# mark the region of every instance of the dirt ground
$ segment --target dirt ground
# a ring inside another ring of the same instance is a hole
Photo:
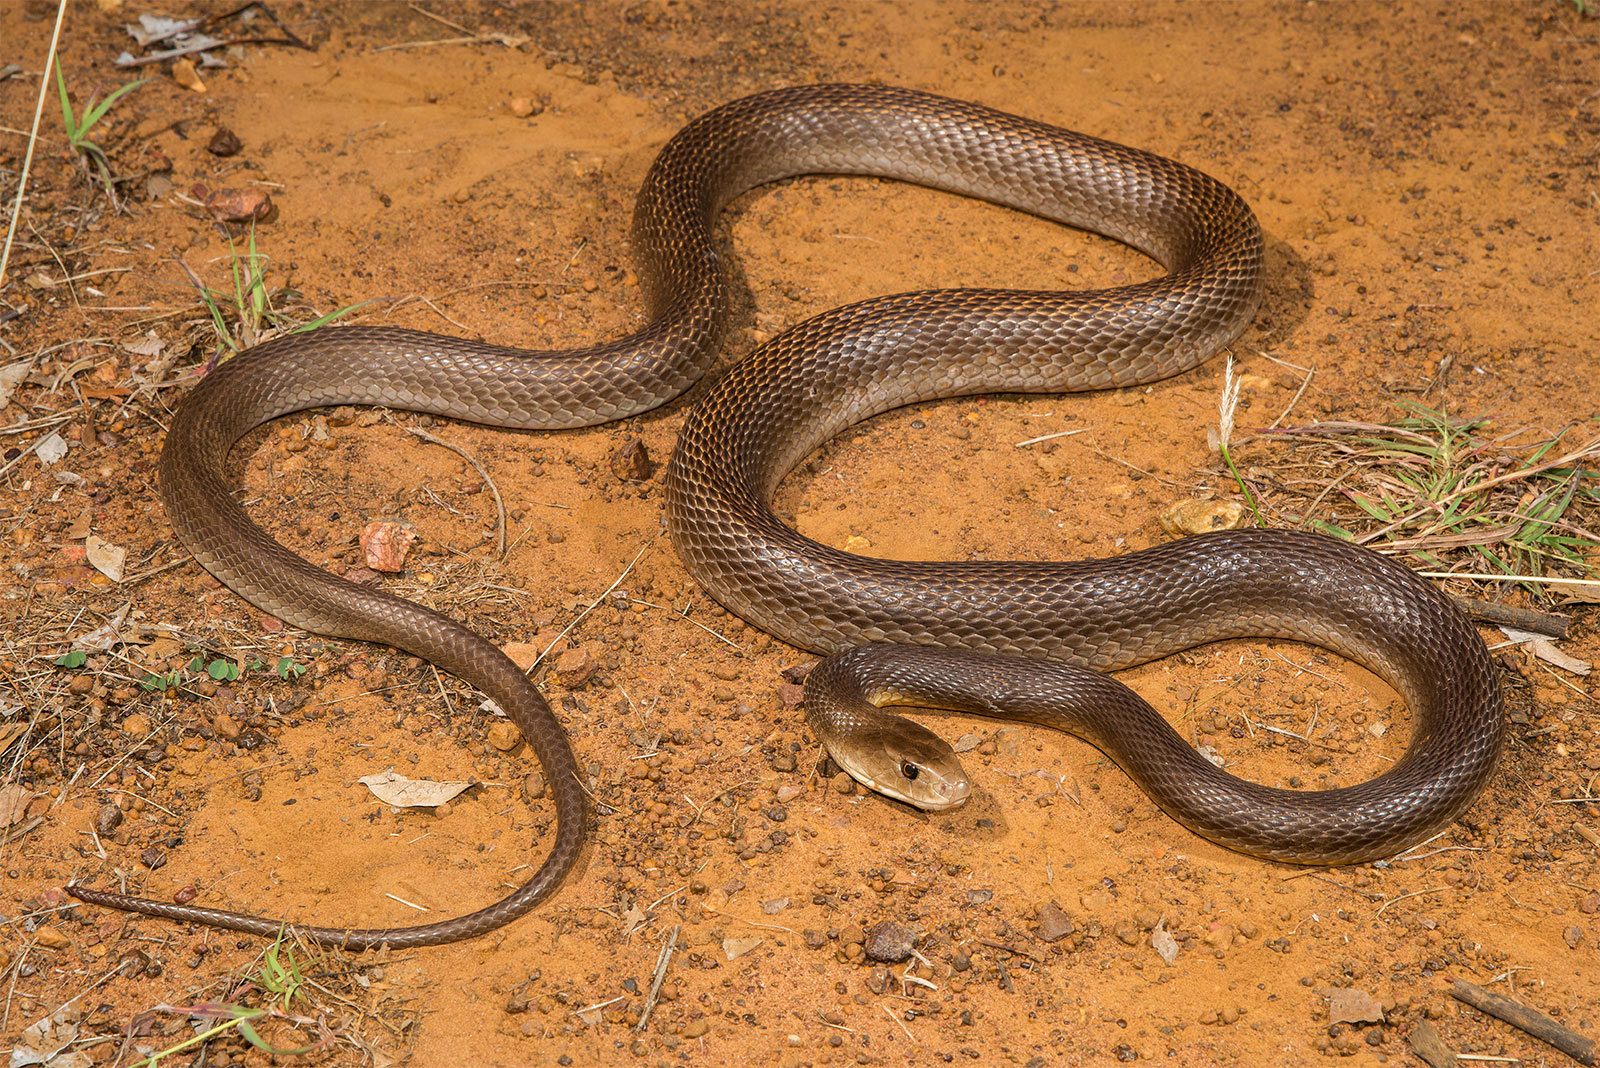
[[[347,318],[554,348],[621,335],[642,319],[627,237],[632,198],[655,152],[687,118],[749,91],[813,81],[874,80],[955,95],[1154,150],[1201,167],[1244,193],[1268,233],[1269,295],[1234,351],[1246,378],[1238,459],[1265,486],[1292,453],[1249,432],[1291,410],[1289,422],[1393,418],[1401,400],[1585,441],[1600,431],[1600,25],[1569,4],[728,4],[647,0],[569,6],[273,3],[281,22],[314,47],[242,43],[187,89],[164,62],[92,132],[126,181],[115,212],[68,153],[52,88],[0,316],[0,366],[28,362],[4,413],[0,688],[6,781],[36,792],[0,851],[0,1044],[66,1003],[85,1063],[127,1065],[195,1035],[189,1016],[157,1007],[264,1002],[233,979],[258,965],[262,941],[73,904],[60,890],[70,878],[328,925],[402,925],[469,912],[526,876],[550,837],[552,811],[524,746],[505,751],[474,694],[406,655],[287,630],[208,578],[174,539],[155,488],[155,463],[172,409],[219,342],[185,272],[230,290],[229,234],[200,203],[220,187],[269,193],[276,211],[254,231],[278,305],[302,317],[370,299]],[[321,1024],[261,1023],[281,1046],[320,1041],[305,1063],[446,1065],[1286,1063],[1408,1061],[1429,1027],[1457,1052],[1561,1065],[1567,1057],[1448,996],[1458,977],[1512,997],[1600,1040],[1600,816],[1593,680],[1501,649],[1511,731],[1500,772],[1462,821],[1403,861],[1320,871],[1274,865],[1218,849],[1164,817],[1097,751],[1067,736],[954,717],[929,721],[952,739],[968,734],[975,799],[941,816],[834,787],[782,673],[811,659],[729,616],[692,584],[662,531],[660,480],[621,482],[609,457],[634,435],[663,463],[698,389],[653,414],[585,432],[518,433],[413,417],[313,412],[253,435],[233,461],[252,514],[294,550],[340,572],[360,559],[356,536],[374,518],[405,518],[422,536],[395,588],[504,643],[544,647],[575,620],[536,677],[567,725],[597,805],[585,858],[553,901],[495,934],[442,948],[358,955],[294,951],[316,986],[291,1010]],[[1239,494],[1209,442],[1224,372],[1219,360],[1185,377],[1121,395],[986,398],[927,405],[877,418],[836,441],[784,483],[781,511],[820,541],[904,559],[1107,556],[1164,539],[1156,515],[1175,500]],[[1159,270],[1127,248],[985,205],[889,182],[815,178],[757,190],[727,212],[724,231],[743,288],[725,367],[761,339],[831,306],[878,293],[956,285],[1100,287]],[[1233,642],[1126,672],[1123,678],[1244,777],[1317,787],[1369,778],[1405,749],[1409,717],[1382,683],[1315,648]],[[11,206],[55,5],[0,4],[0,122],[0,189]],[[137,14],[187,14],[104,0],[70,7],[60,57],[76,100],[132,78],[112,65]],[[386,771],[479,784],[438,809],[391,809],[357,780]],[[423,426],[474,456],[506,500],[508,555],[495,557],[493,496],[467,461],[405,432]],[[918,937],[908,964],[867,960],[865,935],[886,920]],[[164,1063],[267,1063],[234,1033]],[[1565,653],[1600,659],[1594,607],[1577,605]],[[128,551],[120,584],[85,561],[90,535]],[[115,620],[112,647],[58,666],[72,642]],[[659,1000],[637,1030],[660,954],[677,932]],[[68,450],[48,467],[30,448],[54,430]],[[1356,993],[1376,1001],[1360,1023],[1334,1019]],[[1450,587],[1526,606],[1520,589]],[[231,157],[208,150],[221,127],[243,144]],[[277,35],[263,18],[215,35]],[[1040,448],[1017,442],[1081,428]]]

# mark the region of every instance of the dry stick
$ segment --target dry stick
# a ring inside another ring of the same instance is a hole
[[[462,448],[418,428],[408,426],[403,428],[409,433],[427,442],[449,449],[465,459],[479,474],[492,493],[496,505],[497,517],[496,529],[497,557],[503,560],[505,553],[506,510],[499,490],[482,465],[474,456]]]
[[[59,0],[57,14],[47,58],[45,63],[34,117],[23,164],[18,180],[17,190],[3,248],[0,252],[0,287],[4,286],[6,279],[6,269],[13,244],[38,135],[45,100],[48,93],[49,78],[55,61],[68,0]]]
[[[641,1011],[639,1021],[635,1028],[636,1032],[642,1033],[646,1028],[659,996],[671,957],[675,949],[681,926],[676,924],[668,933],[662,945],[647,997]]]
[[[617,589],[643,555],[654,544],[653,540],[644,545],[612,584],[592,602],[548,644],[524,673],[529,675],[542,662],[551,649],[570,632],[608,596]]]
[[[1502,995],[1495,994],[1459,978],[1454,981],[1451,995],[1456,999],[1499,1019],[1556,1048],[1584,1065],[1596,1065],[1596,1043],[1545,1015]]]
[[[1524,630],[1557,638],[1565,638],[1568,634],[1568,616],[1542,612],[1453,595],[1449,598],[1469,617],[1498,624],[1505,624]]]

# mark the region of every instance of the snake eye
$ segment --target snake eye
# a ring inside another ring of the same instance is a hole
[[[908,761],[903,763],[901,767],[901,772],[907,780],[916,780],[920,772],[920,768],[915,764]]]

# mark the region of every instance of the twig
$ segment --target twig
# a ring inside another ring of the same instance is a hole
[[[45,61],[35,113],[24,159],[17,184],[17,190],[3,248],[0,252],[0,288],[6,283],[6,269],[13,244],[37,140],[45,100],[48,94],[49,79],[56,60],[59,41],[68,0],[58,0],[58,10],[47,57]]]
[[[880,1003],[887,1016],[898,1025],[912,1043],[916,1044],[917,1041],[914,1036],[905,1025],[905,1023],[892,1011],[887,1004]]]
[[[1596,1065],[1596,1043],[1562,1025],[1549,1017],[1502,995],[1495,994],[1464,980],[1457,978],[1450,992],[1454,998],[1497,1018],[1558,1049],[1583,1065]]]
[[[1048,434],[1016,442],[1013,447],[1021,448],[1034,444],[1054,439],[1068,437],[1085,432],[1091,428],[1085,427]]]
[[[403,50],[413,50],[438,46],[445,46],[479,44],[499,44],[509,48],[516,48],[528,43],[530,38],[516,36],[498,32],[455,38],[408,42],[376,47],[372,49],[372,53]]]
[[[1568,617],[1552,613],[1547,613],[1465,597],[1451,596],[1451,600],[1470,618],[1501,624],[1507,624],[1519,629],[1564,639],[1568,634]]]
[[[663,942],[647,997],[641,1010],[639,1021],[635,1028],[635,1032],[643,1032],[646,1028],[660,993],[671,957],[675,949],[681,926],[676,924],[668,933]]]
[[[612,584],[592,602],[565,628],[551,641],[528,668],[526,673],[531,673],[543,660],[553,646],[560,641],[612,592],[616,589],[631,571],[637,562],[654,543],[653,540],[644,545]]]
[[[483,466],[474,456],[461,447],[437,437],[419,428],[407,426],[402,429],[425,441],[448,449],[465,459],[478,473],[490,490],[495,502],[497,515],[496,526],[496,555],[498,559],[504,559],[506,548],[506,510],[500,493],[496,485]]]
[[[735,642],[713,629],[690,618],[687,613],[687,609],[682,612],[675,611],[671,608],[641,599],[635,598],[630,598],[629,603],[642,605],[664,611],[703,630],[724,643],[736,649],[743,648]]]
[[[1407,899],[1444,891],[1448,887],[1433,887],[1404,894],[1390,900],[1378,909],[1376,915],[1381,916],[1384,911],[1389,907],[1394,904]]]

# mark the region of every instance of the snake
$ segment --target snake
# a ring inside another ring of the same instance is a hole
[[[305,409],[363,403],[524,430],[590,426],[651,410],[691,388],[712,366],[728,331],[734,290],[714,226],[728,202],[758,186],[809,173],[893,178],[984,200],[1121,241],[1166,267],[1160,278],[1094,291],[954,289],[875,297],[826,312],[774,337],[723,375],[692,406],[664,477],[670,540],[694,579],[723,605],[788,643],[827,656],[806,681],[807,718],[843,768],[892,795],[932,809],[960,803],[972,790],[948,744],[885,706],[907,704],[1029,719],[1085,736],[1119,763],[1156,803],[1199,834],[1260,857],[1325,865],[1390,853],[1437,831],[1472,803],[1492,773],[1504,734],[1498,679],[1480,636],[1440,592],[1399,564],[1342,540],[1285,530],[1243,530],[1196,536],[1104,560],[903,562],[862,557],[805,539],[778,517],[770,501],[781,478],[836,432],[895,407],[959,395],[1080,391],[1148,383],[1196,367],[1240,336],[1262,302],[1264,237],[1252,209],[1227,185],[1169,158],[983,106],[895,86],[825,84],[766,90],[717,107],[682,127],[653,160],[636,200],[631,236],[646,305],[645,325],[626,337],[577,350],[536,351],[394,327],[333,326],[271,338],[215,366],[181,400],[160,458],[160,490],[174,531],[202,567],[244,599],[299,629],[404,649],[482,690],[517,725],[546,774],[557,823],[548,854],[525,883],[500,900],[448,920],[407,927],[351,928],[307,925],[187,903],[157,901],[71,883],[69,893],[91,904],[271,937],[283,930],[350,949],[436,945],[474,937],[524,915],[555,893],[583,853],[588,812],[582,775],[562,725],[526,674],[471,628],[399,596],[344,580],[305,561],[255,524],[235,497],[225,466],[234,445],[258,425]],[[1148,705],[1102,673],[1231,637],[1288,638],[1317,644],[1373,669],[1412,706],[1412,744],[1393,768],[1366,783],[1331,791],[1280,790],[1243,783],[1205,761]]]

